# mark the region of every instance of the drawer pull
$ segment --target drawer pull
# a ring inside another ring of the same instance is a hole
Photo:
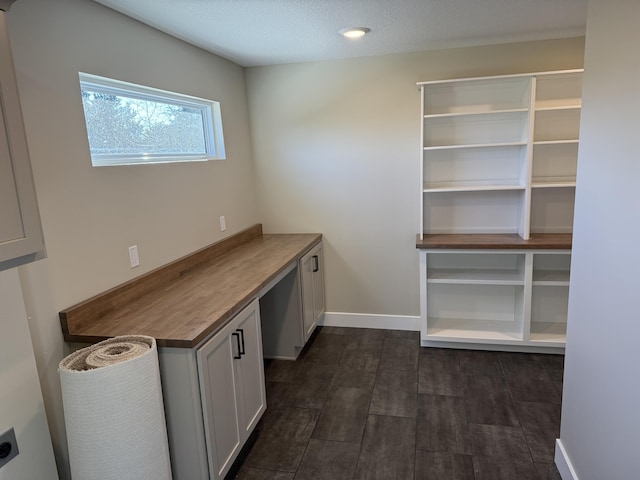
[[[243,329],[236,329],[237,332],[240,332],[241,343],[241,347],[239,343],[239,350],[240,356],[244,355],[245,353],[245,347],[244,334]]]
[[[318,255],[313,255],[312,260],[313,258],[314,265],[313,272],[315,272],[319,271],[319,260]]]
[[[240,341],[240,334],[236,332],[233,332],[232,335],[236,337],[237,346],[238,350],[238,354],[236,357],[235,353],[233,357],[235,359],[240,359],[242,355],[243,351],[241,350]]]

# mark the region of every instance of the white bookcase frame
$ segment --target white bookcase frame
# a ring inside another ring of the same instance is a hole
[[[421,97],[420,226],[417,245],[420,250],[421,338],[423,346],[459,346],[528,351],[559,351],[565,346],[570,264],[570,234],[553,244],[540,239],[572,233],[581,107],[582,69],[548,72],[419,82]],[[519,236],[523,245],[514,247],[513,239]],[[494,237],[513,237],[503,243]]]
[[[532,233],[570,233],[572,229],[580,113],[581,107],[582,69],[549,72],[418,82],[421,91],[420,238],[427,234],[515,233],[528,240]]]

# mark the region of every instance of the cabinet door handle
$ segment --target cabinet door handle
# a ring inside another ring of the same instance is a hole
[[[313,255],[312,260],[313,258],[314,265],[313,272],[315,272],[319,271],[319,260],[318,255]]]
[[[238,354],[237,357],[234,353],[233,359],[240,359],[243,353],[245,353],[241,350],[240,341],[240,334],[236,333],[238,332],[233,332],[231,335],[236,337],[237,346],[238,350]]]
[[[244,334],[243,329],[236,329],[237,332],[240,332],[241,344],[239,342],[239,350],[240,356],[244,355],[245,353],[245,349]]]

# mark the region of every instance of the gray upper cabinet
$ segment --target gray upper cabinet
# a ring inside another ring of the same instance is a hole
[[[6,26],[5,12],[0,11],[0,271],[38,259],[44,255],[44,243],[30,163],[10,46]]]

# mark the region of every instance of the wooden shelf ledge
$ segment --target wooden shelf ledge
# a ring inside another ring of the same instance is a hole
[[[572,246],[572,234],[533,234],[529,240],[525,240],[516,234],[425,234],[421,240],[418,233],[416,243],[416,248],[421,249],[502,249],[553,249],[570,250]]]

